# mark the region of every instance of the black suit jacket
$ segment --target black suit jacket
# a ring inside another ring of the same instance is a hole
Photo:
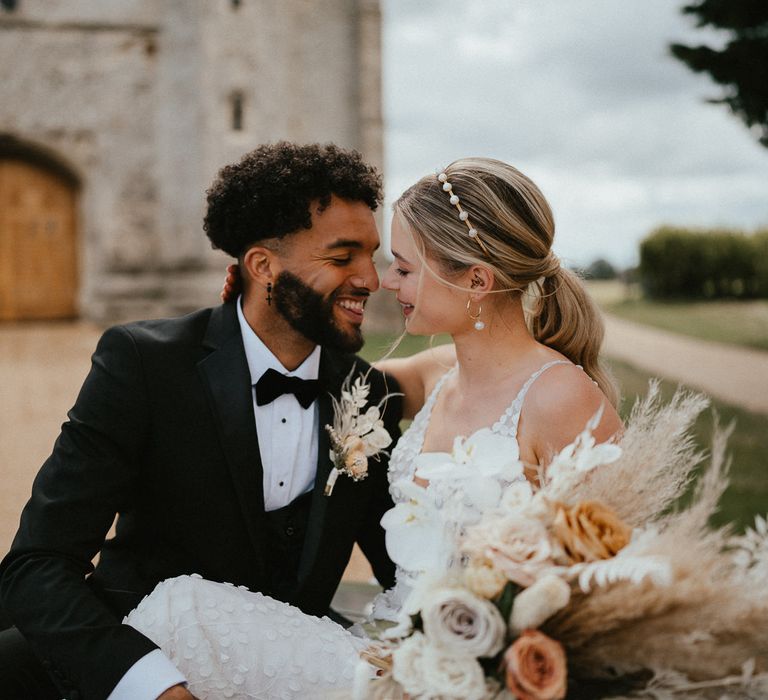
[[[265,558],[263,478],[248,369],[234,303],[175,319],[140,322],[107,330],[92,357],[92,367],[48,460],[38,473],[11,550],[0,565],[1,602],[67,698],[104,699],[134,662],[156,647],[151,641],[119,620],[163,579],[196,572],[206,578],[268,591]],[[299,567],[299,586],[291,601],[309,614],[325,614],[357,540],[383,586],[394,583],[394,567],[386,554],[379,518],[392,505],[387,488],[387,460],[371,461],[369,477],[357,483],[342,475],[329,498],[322,493],[331,465],[326,424],[333,422],[330,395],[324,391],[319,399],[319,457],[308,530]],[[335,396],[355,363],[363,373],[369,366],[359,358],[322,349],[319,379]],[[374,370],[370,374],[372,403],[397,387]],[[400,401],[389,401],[384,421],[394,441],[399,437]],[[115,538],[104,541],[116,513],[118,517]],[[100,551],[95,571],[90,561]]]

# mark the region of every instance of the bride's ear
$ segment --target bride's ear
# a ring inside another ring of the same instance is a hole
[[[493,274],[489,268],[479,265],[474,265],[468,271],[468,286],[472,295],[477,295],[476,299],[479,299],[494,288],[495,280]]]

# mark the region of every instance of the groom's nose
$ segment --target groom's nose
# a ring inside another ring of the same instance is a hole
[[[372,258],[364,262],[357,274],[350,279],[350,283],[356,288],[361,289],[366,289],[372,292],[377,291],[380,285],[378,275]]]

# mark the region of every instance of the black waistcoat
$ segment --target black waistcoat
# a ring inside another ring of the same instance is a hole
[[[270,593],[273,597],[283,600],[289,600],[297,585],[297,572],[306,534],[312,500],[312,491],[310,490],[282,508],[265,513],[267,535],[265,552]]]

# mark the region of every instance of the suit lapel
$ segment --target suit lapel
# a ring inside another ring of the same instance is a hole
[[[319,418],[318,431],[318,459],[309,520],[298,571],[298,581],[300,586],[311,569],[318,555],[328,508],[331,498],[324,495],[325,484],[333,465],[330,455],[330,439],[325,426],[332,425],[334,416],[331,395],[338,398],[340,394],[340,387],[351,367],[350,359],[323,348],[321,355],[319,374],[323,389],[318,399]]]
[[[204,341],[204,346],[212,351],[198,365],[198,370],[202,376],[215,417],[220,440],[249,536],[263,568],[262,540],[259,533],[264,531],[261,523],[264,515],[263,470],[255,424],[250,376],[234,304],[225,304],[213,310]]]

